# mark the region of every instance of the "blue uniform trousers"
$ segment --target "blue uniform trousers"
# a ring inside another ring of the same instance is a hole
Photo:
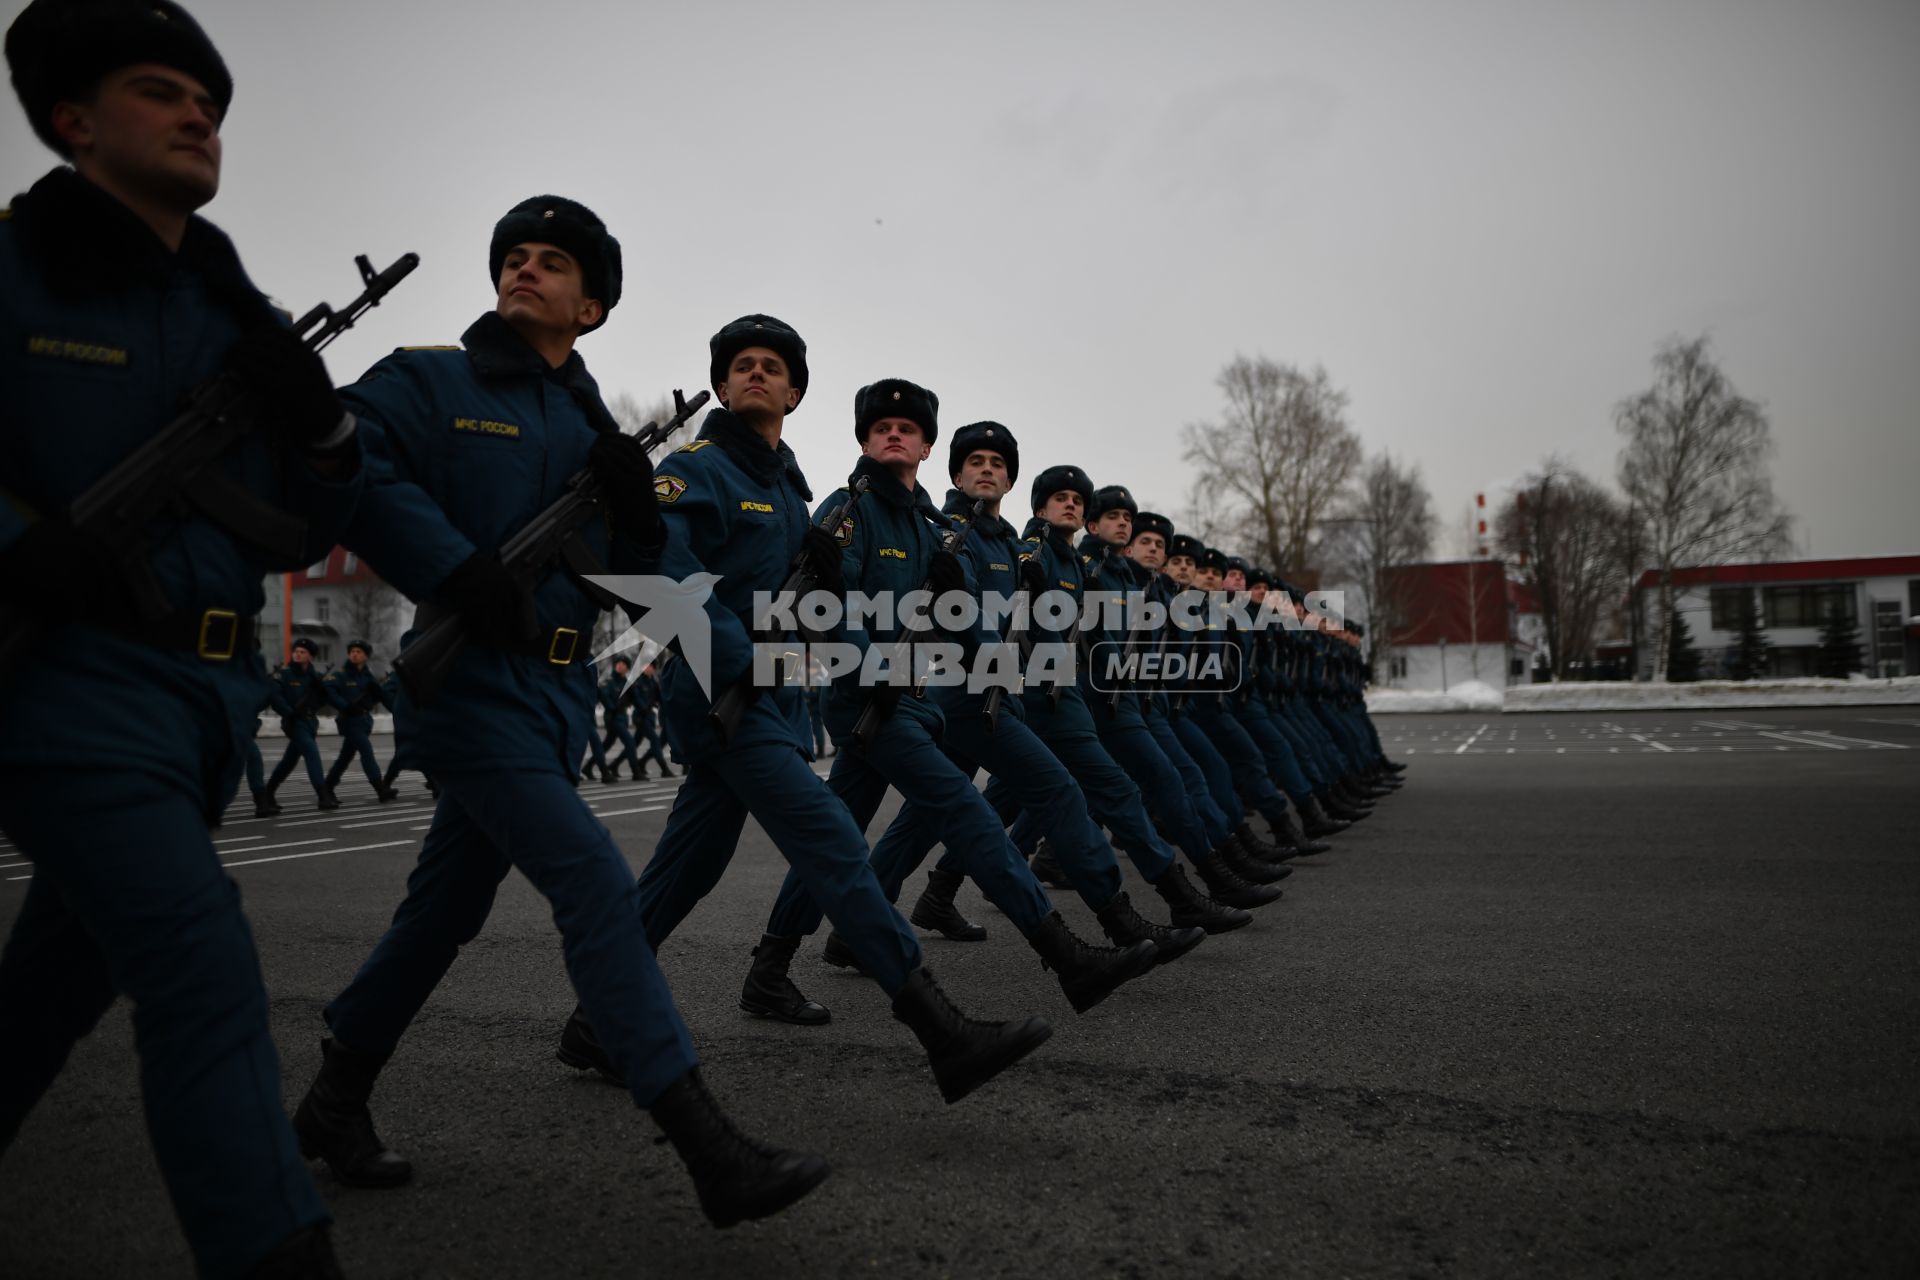
[[[593,764],[604,770],[608,767],[600,734],[590,726],[586,737],[589,756]]]
[[[1286,739],[1307,775],[1316,788],[1334,782],[1346,771],[1338,754],[1324,731],[1317,725],[1303,725],[1285,710],[1265,707],[1271,726]]]
[[[933,816],[940,836],[990,900],[1002,908],[1023,935],[1031,935],[1054,909],[1045,891],[1008,840],[1003,824],[972,783],[972,769],[958,764],[936,745],[926,724],[903,707],[889,717],[865,748],[852,745],[849,724],[839,725],[837,709],[830,707],[837,749],[829,780],[830,789],[845,803],[855,824],[864,832],[876,814],[890,786],[900,791],[908,806]],[[817,929],[821,916],[803,881],[790,870],[770,916],[766,932],[780,936],[806,935]],[[884,891],[889,888],[889,878],[876,860],[873,870]],[[905,869],[892,877],[889,897],[896,897]]]
[[[1052,736],[1042,735],[1041,739],[1079,785],[1094,819],[1111,832],[1113,845],[1124,851],[1148,883],[1157,881],[1173,864],[1177,856],[1156,833],[1135,783],[1096,738],[1078,732]],[[1036,841],[1042,828],[1039,816],[1023,810],[1012,782],[996,775],[984,793],[1005,821],[1011,823],[1014,842]]]
[[[1229,715],[1240,727],[1259,752],[1265,762],[1270,781],[1276,780],[1286,793],[1297,798],[1303,798],[1315,790],[1316,782],[1309,778],[1292,746],[1264,714],[1265,707],[1252,703],[1230,709]]]
[[[1269,776],[1267,762],[1259,747],[1215,696],[1207,696],[1194,699],[1191,712],[1195,721],[1220,752],[1232,774],[1234,787],[1246,804],[1276,826],[1285,819],[1286,801]]]
[[[326,1022],[340,1041],[360,1053],[389,1054],[465,944],[478,935],[508,868],[517,868],[548,900],[562,937],[566,969],[588,1016],[639,1106],[649,1106],[662,1090],[698,1063],[692,1044],[642,929],[638,898],[628,865],[608,832],[562,774],[513,768],[438,775],[442,793],[406,894],[385,934],[352,981],[325,1009]]]
[[[1246,820],[1245,808],[1234,786],[1232,771],[1225,759],[1190,713],[1184,713],[1170,722],[1179,743],[1204,775],[1209,794],[1233,829]]]
[[[646,745],[646,750],[640,754],[635,770],[643,771],[648,761],[658,761],[662,776],[666,776],[669,768],[668,762],[662,752],[663,737],[652,713],[648,712],[640,718],[640,733]]]
[[[1049,839],[1065,875],[1085,903],[1096,912],[1110,902],[1122,886],[1121,876],[1107,840],[1089,814],[1084,794],[1065,768],[1008,704],[991,730],[982,715],[963,712],[949,717],[942,740],[948,754],[969,780],[983,765],[995,779],[1004,779],[1022,813],[1032,815],[1035,828]],[[884,886],[892,896],[935,844],[947,842],[937,869],[958,874],[974,875],[969,861],[948,835],[948,815],[938,808],[909,800],[874,848],[873,862]]]
[[[250,738],[247,743],[247,752],[244,764],[246,780],[251,793],[257,794],[265,788],[265,774],[263,760],[256,740]]]
[[[1323,722],[1327,727],[1329,735],[1350,761],[1356,761],[1366,758],[1367,752],[1363,745],[1363,736],[1358,729],[1352,716],[1341,715],[1341,709],[1325,708]]]
[[[1157,822],[1167,838],[1194,859],[1203,859],[1214,849],[1181,776],[1144,724],[1116,723],[1102,730],[1101,743],[1139,788],[1147,810]]]
[[[162,1175],[202,1274],[242,1275],[289,1234],[329,1219],[282,1107],[279,1065],[271,1039],[260,967],[236,886],[223,870],[211,843],[200,796],[132,769],[106,776],[51,770],[15,773],[0,782],[0,825],[35,867],[0,963],[0,1147],[4,1151],[79,1039],[88,1034],[119,993],[130,997],[148,1129]]]
[[[1176,771],[1200,819],[1210,847],[1217,847],[1238,824],[1237,820],[1230,823],[1226,814],[1215,801],[1206,775],[1182,742],[1164,714],[1149,707],[1145,717],[1148,731]]]
[[[919,941],[885,896],[871,868],[864,836],[845,803],[816,775],[802,753],[790,742],[741,743],[693,765],[680,787],[660,842],[639,879],[642,918],[649,943],[657,947],[718,882],[732,857],[748,814],[759,822],[860,961],[890,997],[904,987],[907,975],[923,963]]]
[[[622,764],[631,764],[638,771],[638,752],[637,743],[630,725],[624,717],[616,719],[609,717],[610,721],[602,742],[602,750],[610,749],[617,737],[623,747],[619,757],[610,762],[616,772]]]
[[[358,757],[370,784],[377,790],[381,785],[382,774],[373,751],[372,738],[373,721],[371,716],[340,716],[338,720],[344,743],[327,776],[328,785],[333,785],[342,777],[354,757]]]
[[[316,739],[317,722],[305,717],[284,718],[282,722],[287,734],[287,748],[272,773],[268,783],[269,788],[277,788],[291,772],[298,761],[304,760],[311,784],[318,790],[325,786],[325,775]]]

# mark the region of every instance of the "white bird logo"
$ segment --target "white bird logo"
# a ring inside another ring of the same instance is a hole
[[[711,699],[711,624],[704,607],[722,576],[699,571],[682,580],[658,575],[587,575],[585,579],[635,608],[636,620],[593,660],[596,665],[644,641],[656,653],[678,640],[680,657],[687,662],[703,693]],[[631,687],[652,657],[643,651],[644,660],[632,663],[626,685]]]

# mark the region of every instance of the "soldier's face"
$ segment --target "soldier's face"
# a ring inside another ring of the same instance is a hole
[[[1196,567],[1193,576],[1193,584],[1203,590],[1212,591],[1221,589],[1222,583],[1222,575],[1217,569],[1202,567]]]
[[[924,434],[919,424],[913,420],[902,418],[884,418],[871,425],[862,449],[863,455],[883,464],[899,467],[910,466],[915,468],[930,455],[930,446],[925,443]]]
[[[1238,592],[1246,590],[1246,581],[1244,572],[1239,570],[1231,570],[1224,575],[1223,580],[1224,588],[1231,592]]]
[[[311,652],[303,648],[295,648],[291,654],[291,661],[298,667],[304,669],[309,666],[311,659]]]
[[[368,659],[368,652],[356,646],[348,648],[348,661],[355,667],[364,667]]]
[[[1137,535],[1127,547],[1126,555],[1149,570],[1159,570],[1166,562],[1166,548],[1164,538],[1159,533],[1144,532]]]
[[[118,194],[154,201],[175,212],[190,212],[208,203],[218,191],[222,153],[219,109],[212,96],[195,77],[161,64],[141,63],[107,74],[88,103],[62,102],[54,107],[53,128],[72,150],[77,170]]]
[[[780,355],[767,347],[751,347],[743,350],[734,357],[727,371],[725,384],[718,390],[721,403],[737,414],[783,416],[797,406],[801,393],[792,386],[790,371]]]
[[[997,452],[977,449],[966,456],[955,479],[955,486],[965,497],[996,502],[1010,490],[1011,484],[1004,458]]]
[[[1252,604],[1259,605],[1263,603],[1269,589],[1265,583],[1256,583],[1247,589]]]
[[[1123,508],[1105,512],[1089,526],[1091,532],[1103,541],[1113,545],[1125,546],[1131,538],[1132,528],[1132,515]]]
[[[517,328],[531,328],[540,331],[570,333],[575,336],[600,320],[603,310],[600,301],[586,297],[584,277],[576,260],[564,250],[541,242],[516,245],[504,256],[498,288],[497,312]]]
[[[1084,522],[1084,503],[1079,491],[1063,490],[1049,496],[1037,514],[1054,528],[1072,531],[1081,528]]]
[[[1195,562],[1192,557],[1184,555],[1174,555],[1167,558],[1165,570],[1178,583],[1184,586],[1192,583],[1195,575]]]

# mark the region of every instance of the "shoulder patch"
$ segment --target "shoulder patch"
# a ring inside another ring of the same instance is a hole
[[[655,479],[654,487],[657,500],[663,504],[673,504],[683,495],[687,488],[686,482],[678,477],[659,473]]]
[[[837,544],[844,547],[852,544],[855,528],[854,519],[850,515],[843,518],[834,535]]]
[[[693,453],[708,446],[713,442],[709,439],[697,439],[678,448],[673,452],[680,453]]]
[[[398,347],[397,351],[406,352],[435,351],[458,351],[463,349],[457,344],[440,344],[436,345],[426,345],[404,346]]]

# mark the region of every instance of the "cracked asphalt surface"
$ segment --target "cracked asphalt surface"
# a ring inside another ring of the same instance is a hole
[[[1103,1276],[1912,1275],[1920,1272],[1920,713],[1866,709],[1744,714],[1804,749],[1691,753],[1651,748],[1716,713],[1525,717],[1539,743],[1583,741],[1603,721],[1627,751],[1506,751],[1467,716],[1383,717],[1382,730],[1423,744],[1404,790],[1288,880],[1286,900],[1077,1018],[1007,923],[967,889],[961,904],[992,931],[987,944],[926,944],[943,984],[976,1015],[1047,1014],[1057,1034],[1028,1062],[950,1108],[876,989],[801,952],[795,976],[835,1017],[825,1029],[785,1028],[737,1012],[738,986],[784,865],[753,825],[725,881],[661,953],[717,1094],[749,1133],[828,1154],[836,1175],[791,1212],[721,1233],[708,1229],[677,1161],[621,1091],[555,1063],[551,1046],[572,1000],[544,904],[517,877],[402,1046],[375,1097],[382,1135],[416,1162],[416,1183],[400,1192],[348,1191],[319,1173],[349,1276]],[[84,1043],[0,1164],[0,1270],[11,1277],[191,1274],[144,1132],[125,1003]],[[370,948],[400,896],[425,810],[368,805],[356,780],[346,809],[319,822],[300,797],[275,824],[234,820],[221,830],[259,940],[291,1107],[316,1068],[320,1008]],[[672,789],[586,786],[637,867],[663,824]],[[1097,935],[1090,911],[1055,895],[1077,932]],[[0,921],[10,922],[25,882],[2,879]]]

